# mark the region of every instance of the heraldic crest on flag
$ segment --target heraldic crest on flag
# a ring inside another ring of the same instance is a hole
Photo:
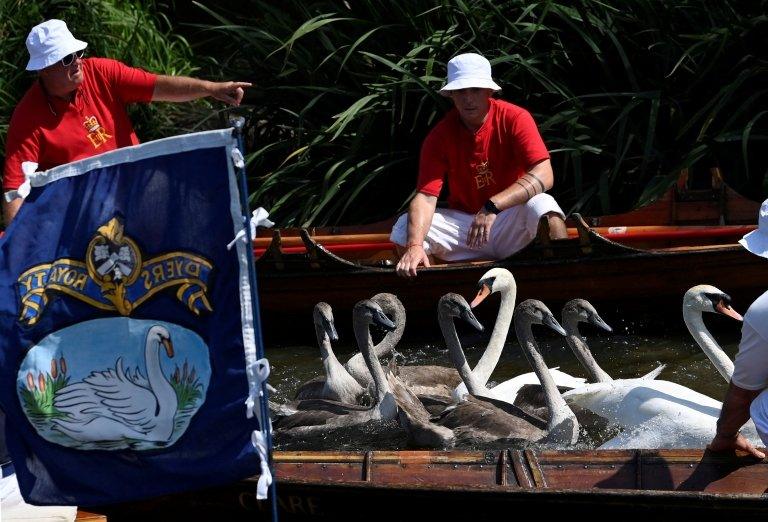
[[[32,190],[0,244],[0,402],[6,414],[7,439],[24,497],[36,504],[94,504],[121,502],[234,481],[257,473],[268,474],[265,426],[255,405],[267,362],[256,360],[254,312],[251,303],[245,241],[232,250],[226,246],[244,225],[232,156],[240,158],[231,129],[180,136],[115,151],[33,175]]]
[[[212,266],[208,260],[194,254],[183,252],[173,252],[156,256],[142,263],[142,254],[138,246],[131,238],[124,235],[123,219],[115,216],[109,222],[98,228],[84,255],[84,261],[75,259],[61,259],[33,267],[20,275],[18,280],[22,306],[20,320],[30,325],[36,322],[53,292],[62,292],[103,310],[115,311],[125,316],[130,315],[132,310],[159,291],[174,287],[179,287],[176,293],[178,299],[187,305],[193,313],[198,314],[202,311],[213,311],[206,296],[207,282]]]

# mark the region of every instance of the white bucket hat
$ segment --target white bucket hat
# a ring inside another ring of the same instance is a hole
[[[69,54],[85,49],[88,43],[75,39],[63,20],[50,19],[32,28],[26,40],[26,45],[30,55],[30,59],[26,67],[27,71],[38,71],[54,64]]]
[[[489,61],[481,55],[474,53],[466,53],[454,57],[448,63],[447,81],[445,86],[440,89],[440,94],[447,95],[449,91],[468,88],[485,88],[497,91],[502,90],[493,80],[491,74],[491,66]]]
[[[747,234],[738,242],[745,248],[752,253],[768,259],[768,200],[765,200],[762,204],[759,212],[758,229]]]

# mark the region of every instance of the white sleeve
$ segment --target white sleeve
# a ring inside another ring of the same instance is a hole
[[[742,327],[742,335],[739,349],[734,362],[734,372],[731,380],[736,386],[748,390],[760,390],[768,387],[768,341],[761,336],[746,320]]]

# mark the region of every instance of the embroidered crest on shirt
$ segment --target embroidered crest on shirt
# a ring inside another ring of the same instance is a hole
[[[96,149],[108,141],[108,139],[112,137],[99,123],[95,116],[90,116],[85,118],[83,124],[88,133],[87,136],[91,143]]]
[[[489,163],[487,160],[480,163],[476,166],[476,175],[474,176],[476,187],[478,190],[488,186],[496,184],[492,172],[489,168]]]

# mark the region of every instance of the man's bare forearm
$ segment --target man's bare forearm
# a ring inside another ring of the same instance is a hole
[[[412,200],[409,207],[408,218],[407,243],[406,248],[411,245],[421,245],[425,239],[435,212],[437,200],[436,196],[431,196],[421,193],[417,193]]]
[[[235,106],[239,105],[244,93],[243,89],[248,87],[252,84],[245,82],[214,82],[190,77],[158,75],[156,79],[152,100],[157,101],[180,102],[190,101],[210,96]]]
[[[512,207],[523,204],[535,196],[548,190],[553,186],[553,174],[550,161],[551,160],[547,159],[536,164],[524,175],[510,186],[490,198],[499,210],[505,210]]]
[[[736,435],[741,427],[745,424],[750,417],[750,407],[751,403],[761,390],[747,390],[739,387],[731,382],[723,402],[720,418],[717,422],[717,435],[724,437],[731,437]]]
[[[6,227],[11,223],[18,211],[24,199],[17,198],[8,203],[3,197],[2,208],[3,206],[3,217],[4,223]]]

